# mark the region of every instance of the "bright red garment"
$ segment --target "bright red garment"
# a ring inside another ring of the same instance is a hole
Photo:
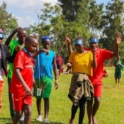
[[[30,89],[32,90],[33,86],[33,65],[34,61],[27,53],[22,50],[19,52],[18,52],[15,58],[14,63],[14,68],[13,72],[12,81],[11,85],[10,90],[11,93],[16,94],[25,95],[25,91],[23,86],[17,77],[14,71],[15,71],[16,68],[22,69],[21,70],[20,72],[24,80]]]
[[[96,51],[95,57],[96,57],[97,64],[97,68],[93,68],[93,76],[90,76],[90,81],[91,79],[92,84],[102,84],[102,80],[103,74],[104,64],[105,60],[110,59],[112,56],[112,52],[108,50],[104,49],[102,49],[98,48]]]
[[[3,80],[0,80],[0,110],[2,106],[2,97],[3,85]]]
[[[59,55],[57,56],[56,57],[56,64],[58,65],[62,65],[63,64],[63,60],[61,56]]]

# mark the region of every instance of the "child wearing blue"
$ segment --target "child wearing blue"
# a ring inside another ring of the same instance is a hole
[[[52,80],[53,78],[52,71],[54,71],[55,79],[55,87],[58,88],[57,77],[57,69],[55,56],[55,52],[51,50],[49,50],[49,48],[51,44],[51,40],[49,36],[44,36],[42,39],[42,44],[43,48],[48,50],[48,54],[45,53],[47,52],[43,52],[38,55],[36,59],[36,66],[34,71],[34,75],[36,83],[35,86],[34,90],[34,94],[37,100],[36,101],[37,108],[38,114],[38,116],[36,120],[41,122],[42,121],[41,108],[41,100],[43,97],[44,101],[44,122],[42,123],[47,124],[49,124],[50,123],[48,119],[49,107],[49,100],[52,88]]]

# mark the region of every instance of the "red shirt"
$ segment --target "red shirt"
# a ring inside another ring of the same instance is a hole
[[[17,68],[21,69],[20,72],[24,80],[30,89],[32,90],[33,86],[33,66],[34,60],[30,57],[32,56],[29,56],[24,50],[20,50],[22,51],[18,52],[15,58],[14,63],[14,67],[12,79],[10,90],[11,93],[21,95],[25,95],[25,91],[23,86],[17,77],[14,71],[15,71],[16,67]]]
[[[110,59],[112,56],[112,52],[108,50],[104,49],[102,49],[98,48],[96,51],[95,57],[96,57],[97,64],[97,68],[93,68],[93,76],[90,76],[90,81],[91,79],[92,84],[102,84],[102,80],[103,74],[104,64],[105,60]]]
[[[60,56],[56,56],[56,64],[58,65],[62,65],[63,64],[63,60],[61,56],[59,55]]]

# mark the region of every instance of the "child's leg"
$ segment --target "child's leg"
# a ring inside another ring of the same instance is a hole
[[[118,86],[120,86],[120,78],[117,79]]]
[[[15,113],[13,120],[13,124],[18,124],[20,118],[22,114],[22,111],[16,111],[16,115]]]
[[[24,113],[25,115],[24,124],[30,124],[31,122],[31,115],[32,111],[31,113],[32,109],[31,111],[31,105],[25,104],[24,105]]]
[[[48,118],[49,110],[49,98],[44,98],[44,118],[47,119]]]
[[[100,105],[101,97],[99,97],[95,96],[94,99],[93,112],[93,123],[96,124],[97,124],[97,122],[95,118],[95,116],[98,110]]]
[[[91,101],[87,101],[87,111],[89,123],[90,124],[94,123],[93,122],[93,118],[92,114],[93,112],[92,107],[93,99],[92,97]]]
[[[41,98],[37,98],[36,102],[38,115],[41,115]]]
[[[115,76],[115,83],[117,86],[117,78]]]
[[[86,99],[83,97],[82,97],[79,102],[80,111],[79,114],[79,120],[78,124],[83,124],[83,122],[85,111],[85,105]]]
[[[74,120],[76,112],[77,112],[78,106],[72,105],[71,112],[71,117],[69,123],[70,124],[74,124]]]
[[[8,78],[8,91],[9,103],[10,109],[10,113],[12,120],[13,120],[15,113],[13,108],[12,95],[10,92],[10,90],[11,78]]]
[[[3,85],[3,80],[0,80],[0,110],[2,107],[2,97]]]

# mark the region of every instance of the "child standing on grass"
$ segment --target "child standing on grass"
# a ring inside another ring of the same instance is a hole
[[[2,103],[2,94],[4,82],[3,79],[3,70],[6,76],[7,74],[7,60],[9,59],[10,55],[8,48],[4,43],[3,45],[4,33],[2,29],[0,29],[0,111],[1,113]]]
[[[49,52],[49,54],[47,54],[43,52],[38,55],[40,56],[37,56],[36,61],[36,65],[34,73],[34,75],[36,83],[34,91],[34,94],[36,98],[36,102],[38,114],[38,118],[37,116],[36,121],[37,121],[41,122],[42,120],[41,109],[41,101],[43,97],[44,100],[44,117],[43,124],[50,124],[50,121],[48,119],[49,110],[50,102],[49,104],[50,100],[50,96],[52,88],[52,82],[53,76],[52,71],[54,71],[55,81],[55,88],[58,89],[57,74],[57,69],[55,56],[55,52],[49,49],[49,48],[51,44],[51,38],[49,36],[45,36],[43,37],[42,38],[42,44],[43,48],[48,50]]]
[[[117,59],[114,63],[115,68],[115,72],[114,76],[115,78],[115,82],[117,86],[120,86],[120,79],[122,74],[121,73],[122,69],[123,71],[124,65],[123,66],[122,62],[120,58],[120,56],[117,56]]]
[[[116,36],[116,38],[115,47],[113,52],[108,50],[99,48],[99,41],[97,37],[95,36],[91,36],[89,39],[89,43],[90,49],[88,50],[93,51],[91,50],[95,51],[95,56],[97,63],[97,67],[95,68],[93,68],[93,74],[94,75],[90,76],[90,79],[93,85],[94,89],[94,98],[92,98],[91,102],[87,102],[87,110],[89,122],[89,124],[98,124],[98,122],[97,122],[95,117],[100,105],[101,98],[102,94],[102,82],[103,74],[104,64],[105,60],[112,59],[110,58],[117,56],[118,54],[118,50],[120,42],[121,44],[121,39],[122,37],[120,33]],[[69,38],[67,36],[66,41],[68,43],[68,47],[69,53],[72,53],[73,50],[72,49],[71,42]]]
[[[37,49],[38,42],[36,38],[29,36],[31,37],[27,37],[25,41],[25,47],[20,51],[17,54],[14,61],[14,68],[13,73],[12,80],[10,88],[10,92],[12,93],[13,103],[14,109],[16,112],[16,113],[13,119],[13,124],[17,124],[18,123],[21,116],[24,111],[25,116],[24,120],[24,124],[30,124],[31,122],[31,114],[32,96],[33,80],[33,69],[34,59],[33,61],[31,53],[34,53]]]
[[[10,114],[12,119],[12,121],[15,113],[13,109],[12,101],[12,97],[10,92],[10,88],[11,82],[13,71],[13,65],[16,54],[24,47],[24,45],[27,33],[25,30],[20,27],[19,27],[14,30],[12,32],[7,39],[5,43],[8,47],[12,56],[14,56],[10,59],[12,60],[9,62],[9,70],[7,75],[8,79],[8,90],[9,100],[10,110]],[[22,114],[22,118],[21,116],[20,121],[23,121],[24,120],[24,116]],[[16,34],[18,39],[16,40],[13,39],[13,38]]]
[[[71,111],[71,117],[69,123],[70,124],[74,124],[74,120],[76,112],[79,106],[80,110],[79,115],[79,119],[78,124],[83,124],[83,121],[85,109],[85,102],[91,100],[91,98],[93,95],[93,88],[91,83],[88,77],[88,76],[93,74],[92,71],[92,67],[96,67],[96,61],[94,55],[95,54],[94,51],[92,52],[84,50],[84,39],[80,37],[76,39],[74,43],[75,43],[75,45],[76,51],[71,53],[71,54],[68,61],[67,65],[68,67],[72,67],[72,71],[73,75],[71,81],[71,83],[69,91],[69,97],[73,102],[72,108]]]

